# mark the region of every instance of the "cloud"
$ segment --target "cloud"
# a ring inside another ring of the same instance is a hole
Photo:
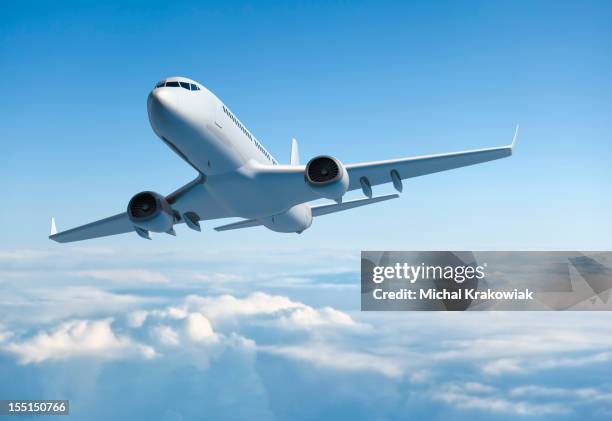
[[[156,354],[151,347],[138,344],[127,337],[116,335],[112,329],[112,318],[91,321],[85,320],[74,320],[65,322],[50,332],[41,331],[33,337],[20,342],[12,342],[3,347],[7,352],[15,354],[21,364],[40,363],[49,360],[60,360],[72,357],[95,357],[103,359],[116,358],[125,355],[140,355],[150,359]]]
[[[308,306],[294,309],[288,316],[283,316],[280,321],[282,325],[293,328],[298,327],[309,329],[318,328],[326,326],[338,326],[355,327],[360,326],[348,314],[334,309],[330,307],[325,307],[319,310],[313,308]]]
[[[526,371],[526,368],[522,364],[521,360],[517,359],[502,359],[496,360],[483,364],[482,371],[487,374],[494,375],[498,375],[508,373],[522,373]]]
[[[159,325],[151,328],[151,332],[154,337],[163,345],[168,346],[178,346],[180,343],[178,333],[169,326]]]
[[[430,395],[432,399],[448,404],[460,409],[467,410],[477,410],[487,412],[521,415],[535,416],[556,415],[567,414],[571,410],[561,404],[553,403],[534,403],[522,400],[512,400],[502,396],[490,394],[496,389],[480,384],[475,387],[474,383],[468,383],[464,384],[452,384],[442,385]]]
[[[16,261],[34,261],[47,258],[53,255],[53,253],[49,251],[44,250],[32,249],[15,249],[13,250],[0,250],[0,262],[7,262],[12,263]]]
[[[174,269],[165,257],[162,264],[143,255],[136,261],[116,253],[105,267],[100,256],[92,251],[92,260],[82,256],[76,264],[65,258],[51,272],[34,268],[25,260],[6,267],[20,267],[32,277],[28,282],[5,280],[0,309],[5,314],[0,331],[0,371],[40,374],[39,388],[67,387],[56,379],[57,370],[73,370],[69,376],[76,389],[90,390],[92,397],[111,390],[127,377],[146,380],[145,392],[140,393],[143,382],[134,380],[119,393],[139,403],[155,401],[157,394],[183,396],[217,406],[221,412],[253,399],[271,419],[312,418],[341,404],[353,407],[350,417],[368,419],[394,419],[405,408],[456,418],[468,415],[509,419],[539,416],[598,417],[612,403],[609,386],[601,379],[608,379],[612,343],[609,317],[603,314],[497,313],[470,314],[370,313],[355,311],[354,295],[315,292],[326,285],[358,288],[349,275],[332,276],[319,269],[321,276],[287,267],[282,275],[258,273],[261,264],[253,262],[254,276],[242,267],[239,276],[219,267],[202,274],[203,261],[185,259]],[[29,257],[54,266],[55,257],[31,253]],[[200,413],[176,410],[176,418],[193,419]],[[119,267],[147,267],[139,275]],[[565,382],[554,387],[549,380],[560,378]],[[372,395],[382,406],[361,398]],[[598,370],[570,370],[594,365]],[[545,376],[533,375],[540,370],[550,370]],[[25,380],[19,391],[28,390]]]
[[[133,294],[110,292],[100,288],[86,285],[80,286],[66,286],[59,288],[46,285],[42,287],[38,286],[15,291],[11,294],[6,294],[2,297],[5,301],[0,300],[0,309],[3,313],[3,319],[4,323],[30,324],[37,325],[51,323],[55,323],[69,319],[82,319],[98,317],[116,316],[148,304],[158,303],[160,299],[153,296],[144,296]]]
[[[79,276],[122,283],[129,282],[156,283],[168,283],[169,279],[161,273],[142,269],[112,269],[110,270],[88,270],[75,272]]]
[[[280,326],[285,328],[314,329],[324,327],[351,327],[356,328],[365,326],[354,321],[349,314],[327,306],[320,309],[316,309],[303,303],[294,301],[285,296],[267,294],[262,292],[256,292],[244,298],[240,298],[227,294],[218,296],[206,297],[192,295],[187,298],[186,307],[196,310],[212,320],[235,320],[249,316],[279,316],[272,319]]]
[[[13,334],[2,326],[1,324],[0,327],[0,344],[1,344],[11,338]]]
[[[260,315],[270,315],[284,310],[298,308],[302,308],[306,305],[293,301],[287,297],[276,295],[271,295],[261,292],[256,292],[244,298],[237,298],[229,294],[213,297],[205,297],[192,295],[187,298],[187,304],[199,309],[199,311],[211,319],[236,318],[236,317]]]
[[[214,332],[211,324],[207,318],[200,313],[190,313],[187,318],[185,324],[186,331],[190,339],[195,342],[206,342],[204,343],[215,342],[218,340],[217,336]]]
[[[222,283],[229,282],[238,282],[247,280],[242,275],[231,273],[216,272],[216,273],[207,274],[203,274],[199,273],[192,276],[192,280],[193,279],[197,281],[210,282],[218,282]]]
[[[584,400],[594,402],[599,401],[612,402],[612,392],[608,391],[604,392],[596,388],[568,388],[554,387],[535,385],[527,385],[514,388],[510,391],[510,395],[515,396],[524,396],[532,398],[547,398],[570,399]]]
[[[296,360],[310,363],[318,367],[331,369],[348,372],[367,372],[379,374],[391,378],[400,378],[403,372],[401,365],[391,359],[372,354],[345,350],[320,344],[302,344],[298,346],[258,346],[258,351],[280,356]]]
[[[495,375],[518,373],[532,373],[536,371],[547,370],[561,368],[570,368],[605,363],[611,360],[612,352],[602,352],[600,353],[576,356],[554,357],[523,359],[501,359],[485,363],[482,367],[482,371],[488,374]]]
[[[148,312],[143,310],[137,310],[128,314],[127,321],[128,319],[128,326],[132,327],[133,328],[137,328],[141,327],[144,323],[148,315]]]

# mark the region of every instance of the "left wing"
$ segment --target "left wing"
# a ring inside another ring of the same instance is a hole
[[[58,233],[53,233],[48,237],[52,240],[61,243],[84,240],[119,234],[130,232],[134,231],[134,227],[128,217],[127,213],[125,212],[97,221]],[[53,222],[53,229],[56,223]]]
[[[405,179],[477,164],[507,157],[511,155],[515,146],[518,132],[517,125],[511,144],[507,146],[450,153],[416,157],[362,163],[345,165],[349,176],[349,191],[362,188],[360,180],[365,176],[371,185],[375,185],[393,182],[397,189],[401,191],[401,182],[393,178]]]
[[[511,156],[516,143],[518,131],[517,125],[510,145],[498,147],[424,156],[350,164],[345,165],[349,178],[349,184],[348,191],[362,189],[367,196],[371,196],[371,186],[392,182],[398,192],[402,190],[402,180],[429,174],[486,162]],[[259,181],[278,196],[286,200],[288,205],[294,205],[320,199],[307,184],[304,178],[305,165],[289,165],[265,166],[259,165],[253,169],[253,178]]]

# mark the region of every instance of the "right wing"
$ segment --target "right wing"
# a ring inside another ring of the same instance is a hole
[[[170,194],[165,198],[179,214],[188,218],[193,211],[200,220],[222,218],[235,216],[222,207],[219,203],[210,196],[203,185],[203,176],[199,177]],[[61,243],[72,242],[132,232],[149,239],[147,231],[134,227],[125,211],[116,215],[58,233],[54,229],[54,220],[52,224],[52,232],[49,238],[54,241]],[[185,220],[190,228],[198,230],[197,220],[189,221]]]
[[[119,214],[100,220],[78,227],[50,235],[49,238],[54,241],[62,243],[84,240],[101,237],[125,233],[134,231],[134,227],[125,211]]]

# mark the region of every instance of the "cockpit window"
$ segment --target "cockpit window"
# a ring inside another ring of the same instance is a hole
[[[177,81],[159,81],[155,86],[155,88],[166,87],[181,87],[188,90],[193,91],[199,91],[200,89],[196,84],[187,82]]]

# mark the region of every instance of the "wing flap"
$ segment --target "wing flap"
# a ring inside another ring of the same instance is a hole
[[[259,226],[263,224],[258,220],[254,219],[247,219],[245,220],[244,220],[229,224],[213,228],[217,231],[224,231],[238,229]]]
[[[312,216],[315,217],[325,215],[350,209],[371,204],[393,199],[400,197],[398,194],[391,194],[377,197],[361,199],[345,202],[339,204],[335,204],[316,206],[312,207]]]

